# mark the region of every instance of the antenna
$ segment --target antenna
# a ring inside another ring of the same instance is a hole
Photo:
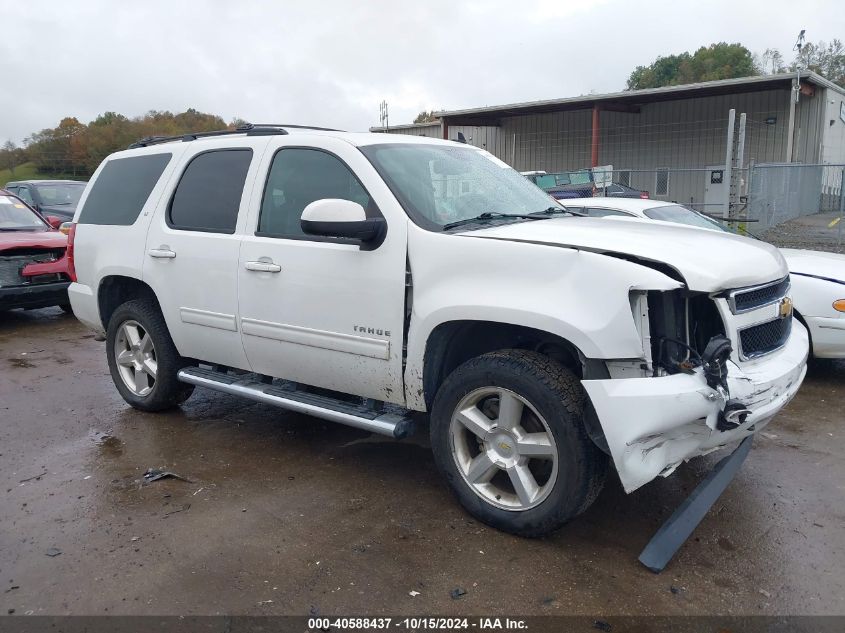
[[[799,34],[796,42],[793,48],[793,50],[798,52],[800,56],[800,54],[804,45],[805,35],[805,29],[802,29]]]
[[[379,105],[379,117],[382,127],[386,133],[389,129],[388,104],[384,99]]]
[[[796,79],[794,83],[793,94],[793,99],[794,103],[798,103],[800,94],[800,87],[802,64],[802,59],[801,54],[804,47],[805,35],[805,29],[802,29],[798,35],[795,45],[794,45],[793,50],[797,52],[796,65]]]

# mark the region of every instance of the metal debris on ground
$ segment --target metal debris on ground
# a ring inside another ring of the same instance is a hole
[[[179,507],[164,514],[162,518],[166,518],[171,515],[189,510],[192,505],[187,503]]]
[[[44,472],[34,476],[20,480],[19,479],[19,483],[24,483],[35,480],[36,481],[40,481],[42,477],[46,475],[48,471],[44,471]]]
[[[54,547],[48,548],[45,553],[45,554],[50,557],[54,557],[59,555],[63,552],[57,548]]]
[[[145,481],[149,483],[167,478],[172,478],[191,483],[191,480],[167,470],[149,468],[143,475]]]

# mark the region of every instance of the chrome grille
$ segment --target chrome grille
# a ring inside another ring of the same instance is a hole
[[[784,318],[778,318],[771,321],[748,327],[739,331],[740,347],[741,358],[748,359],[763,355],[774,351],[785,345],[791,334],[792,316]]]
[[[779,300],[788,293],[790,286],[790,278],[787,276],[781,280],[773,283],[753,288],[735,291],[730,294],[729,299],[731,310],[734,314],[746,312],[775,302]]]
[[[57,280],[58,275],[40,275],[36,277],[28,278],[21,275],[21,271],[29,264],[34,263],[40,263],[50,261],[54,261],[58,257],[51,251],[43,251],[38,254],[34,254],[7,256],[0,255],[0,287],[4,287],[17,286]]]

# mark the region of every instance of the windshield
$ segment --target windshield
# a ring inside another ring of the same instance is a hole
[[[666,206],[653,207],[645,210],[644,214],[651,219],[677,223],[702,228],[727,232],[731,232],[716,221],[686,207],[679,205],[664,205]]]
[[[10,196],[0,195],[0,231],[35,230],[47,229],[45,223],[33,212],[17,199]]]
[[[74,184],[68,183],[55,184],[51,183],[49,184],[38,184],[36,188],[43,204],[49,206],[75,206],[78,202],[85,188],[85,183]]]
[[[381,144],[361,147],[361,151],[368,158],[396,196],[414,222],[426,229],[442,231],[445,226],[485,214],[498,214],[507,215],[540,213],[559,205],[539,188],[506,164],[485,151],[472,148],[422,144]],[[518,219],[497,217],[494,221],[515,221]]]

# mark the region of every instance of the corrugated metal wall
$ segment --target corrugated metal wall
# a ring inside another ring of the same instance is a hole
[[[699,204],[704,202],[705,181],[710,175],[704,168],[724,164],[729,110],[736,109],[738,129],[739,114],[747,114],[745,153],[741,164],[787,162],[786,153],[790,90],[786,88],[768,88],[746,93],[690,98],[643,104],[639,113],[604,111],[600,113],[600,165],[613,165],[616,171],[630,170],[630,186],[650,191],[656,198],[656,169],[670,169],[668,192],[659,198]],[[448,137],[455,140],[461,131],[468,143],[486,149],[520,171],[541,170],[552,172],[590,167],[591,110],[580,110],[503,117],[498,127],[449,125]],[[830,118],[825,89],[817,87],[814,96],[801,95],[796,111],[793,153],[795,162],[814,163],[822,160],[821,139]],[[440,137],[439,126],[416,126],[391,129],[391,133]],[[831,141],[825,155],[837,153],[845,141],[830,134]]]
[[[821,161],[825,163],[845,164],[845,122],[840,117],[840,109],[845,101],[845,95],[831,89],[826,89],[824,94],[825,112],[822,123],[823,133],[822,154]]]
[[[599,163],[627,169],[682,168],[697,168],[724,162],[728,112],[732,108],[747,114],[746,161],[775,162],[785,161],[789,90],[766,90],[746,94],[703,97],[643,105],[639,114],[605,111],[600,113],[600,148]],[[588,110],[502,118],[499,143],[492,152],[521,171],[530,170],[558,171],[589,167],[592,113]],[[809,163],[818,159],[819,104],[821,100],[818,96],[801,98],[796,115],[796,160]],[[776,120],[773,124],[765,123],[771,116]]]

